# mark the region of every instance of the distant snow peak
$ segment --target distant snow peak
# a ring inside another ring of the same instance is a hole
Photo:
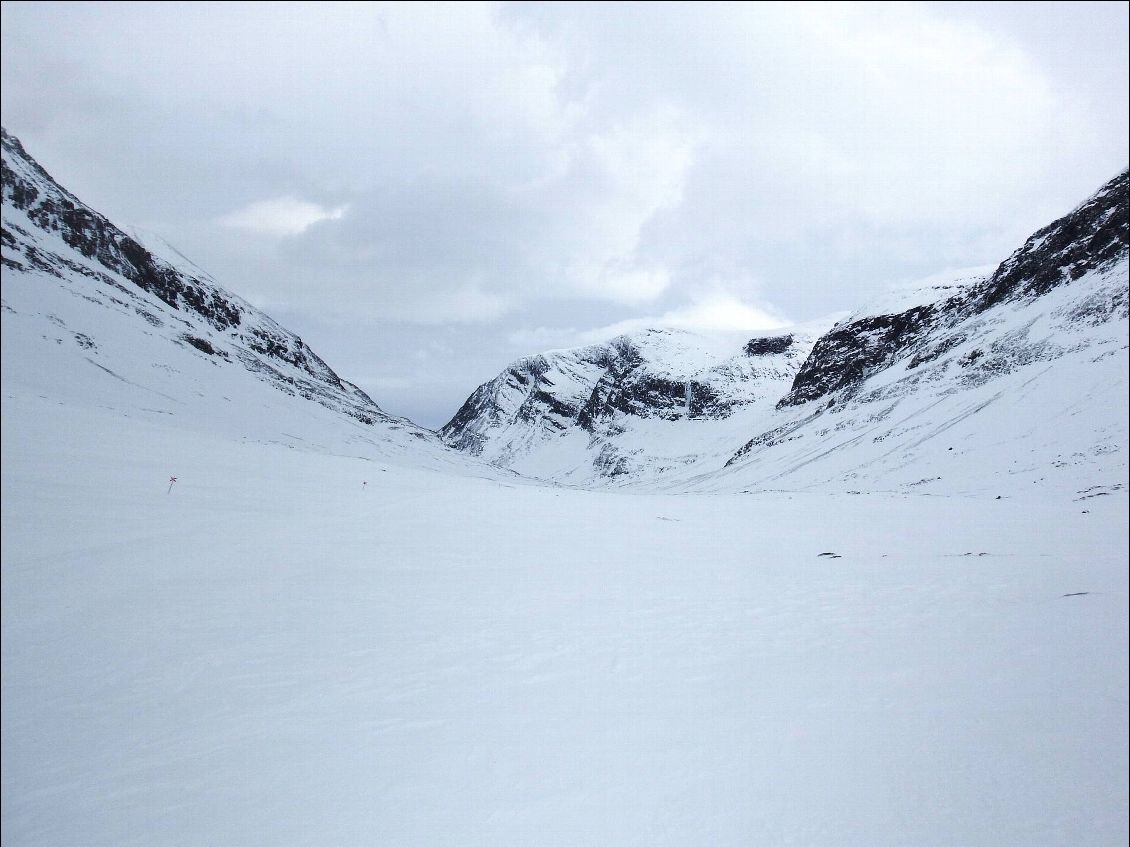
[[[787,388],[817,335],[810,330],[772,334],[704,333],[671,328],[650,328],[627,333],[600,344],[550,352],[518,360],[495,379],[479,387],[440,434],[448,444],[525,474],[584,482],[642,474],[649,478],[693,462],[704,448],[694,440],[702,435],[701,423],[747,418],[754,409],[771,405]],[[632,444],[627,456],[623,447]]]
[[[937,276],[931,283],[877,300],[869,309],[856,313],[819,340],[781,406],[795,405],[843,391],[856,392],[865,380],[904,360],[912,370],[962,345],[969,334],[958,327],[985,324],[984,315],[1004,316],[996,307],[1008,303],[1017,304],[1049,294],[1092,273],[1091,283],[1105,276],[1102,272],[1127,261],[1128,240],[1127,173],[1123,172],[1072,212],[1037,232],[991,273],[979,278],[975,273],[940,284]],[[1108,293],[1112,304],[1110,317],[1125,317],[1125,298],[1116,282]],[[1105,297],[1081,283],[1072,290],[1088,302]],[[1071,300],[1071,291],[1061,296]]]

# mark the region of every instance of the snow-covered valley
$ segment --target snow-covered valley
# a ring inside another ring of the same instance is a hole
[[[1126,257],[1079,269],[1060,287],[929,317],[929,332],[887,338],[890,308],[857,313],[835,330],[720,341],[660,332],[563,354],[529,357],[468,400],[463,449],[382,409],[286,330],[175,257],[156,255],[55,184],[5,138],[2,487],[3,829],[4,844],[187,845],[1100,845],[1123,843],[1128,831]],[[601,455],[633,485],[590,471]],[[792,406],[780,400],[804,385],[819,387]]]
[[[733,491],[761,487],[849,490],[1005,491],[1028,485],[1126,483],[1129,433],[1127,406],[1128,243],[1127,172],[1123,171],[1069,213],[1036,232],[991,272],[934,277],[919,286],[891,292],[832,325],[815,324],[748,337],[697,334],[669,328],[646,330],[594,346],[522,358],[473,393],[439,435],[452,447],[530,476],[594,487],[625,486],[671,490]]]
[[[1118,843],[1126,832],[1127,493],[981,497],[822,494],[684,495],[603,493],[460,476],[276,444],[243,443],[17,392],[5,380],[3,452],[4,841],[16,844],[660,844],[1045,845]]]

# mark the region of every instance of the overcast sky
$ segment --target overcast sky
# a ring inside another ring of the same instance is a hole
[[[446,422],[473,388],[520,355],[609,337],[624,327],[658,324],[759,330],[853,309],[889,286],[945,270],[997,263],[1034,230],[1066,212],[1128,164],[1128,3],[845,5],[599,5],[141,4],[4,3],[2,7],[2,122],[60,182],[116,222],[155,231],[236,292],[303,336],[342,376],[361,385],[385,408],[433,427]]]

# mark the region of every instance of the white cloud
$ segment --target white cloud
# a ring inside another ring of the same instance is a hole
[[[219,219],[219,223],[225,227],[245,230],[264,235],[282,237],[299,235],[315,224],[324,221],[340,220],[347,212],[348,206],[328,208],[288,196],[254,202]]]
[[[363,304],[362,317],[352,312],[347,298],[340,299],[322,313],[344,327],[362,321],[372,330],[373,325],[400,322],[421,327],[449,325],[488,324],[498,320],[513,310],[514,302],[506,296],[486,290],[474,283],[451,288],[440,286],[417,286],[406,280],[401,286],[384,292],[379,303],[373,303],[373,291],[358,290],[356,304]]]
[[[573,281],[584,296],[626,304],[638,304],[653,301],[667,289],[670,283],[670,275],[666,268],[660,267],[647,268],[617,267],[618,262],[611,258],[605,266],[581,264],[574,268]]]
[[[705,333],[760,332],[776,330],[793,325],[789,319],[770,306],[749,302],[724,291],[716,290],[711,294],[656,315],[636,317],[585,330],[545,327],[517,330],[509,334],[507,340],[514,347],[525,350],[541,350],[553,347],[571,347],[604,342],[614,337],[647,329],[680,329]]]
[[[717,293],[657,315],[634,318],[579,333],[578,337],[583,344],[603,341],[621,334],[652,328],[670,328],[704,332],[733,332],[744,331],[755,332],[779,329],[790,325],[790,321],[771,306],[750,303],[730,294]]]
[[[686,177],[693,163],[698,139],[687,116],[672,108],[665,108],[624,123],[618,122],[602,133],[594,133],[585,139],[571,171],[550,193],[567,193],[589,200],[567,219],[573,235],[563,243],[573,254],[560,257],[570,265],[570,274],[561,282],[573,288],[575,294],[624,303],[646,303],[660,296],[671,284],[670,269],[640,255],[643,231],[658,214],[681,206]],[[589,196],[594,185],[600,192]]]

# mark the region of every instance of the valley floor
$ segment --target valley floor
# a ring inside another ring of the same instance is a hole
[[[13,845],[946,845],[1104,845],[1125,843],[1127,831],[1127,498],[1125,489],[1085,499],[1080,492],[1038,489],[1021,498],[771,492],[737,495],[661,495],[593,492],[438,473],[379,461],[217,438],[91,410],[79,414],[30,395],[5,399],[3,442],[3,841]]]

